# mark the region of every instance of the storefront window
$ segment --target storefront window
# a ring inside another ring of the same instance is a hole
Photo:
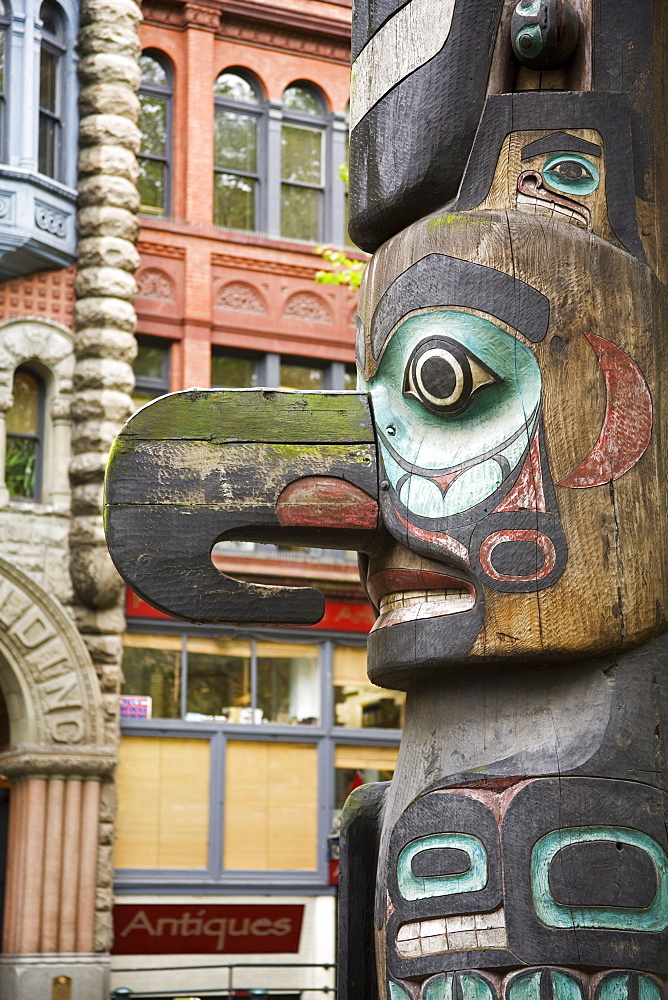
[[[260,720],[253,717],[251,682],[251,642],[224,639],[191,637],[187,641],[187,718],[212,718],[222,721],[249,723]]]
[[[381,728],[398,729],[402,727],[405,697],[404,693],[388,691],[375,686],[369,681],[366,671],[366,648],[337,645],[334,650],[334,724],[341,726],[360,728]]]
[[[149,635],[132,633],[126,635],[124,639],[123,672],[125,681],[122,694],[132,696],[141,696],[150,698],[146,716],[158,718],[180,718],[182,640],[180,636],[166,635]]]
[[[391,780],[396,764],[399,747],[352,746],[339,744],[335,749],[335,818],[339,815],[348,796],[353,790],[366,783]]]
[[[257,709],[261,714],[262,721],[290,724],[318,724],[320,715],[319,704],[319,651],[317,646],[270,643],[257,643]]]

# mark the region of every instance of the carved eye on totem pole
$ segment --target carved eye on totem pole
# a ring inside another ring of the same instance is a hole
[[[521,0],[515,8],[511,22],[511,38],[513,50],[518,60],[530,69],[545,70],[554,69],[563,65],[571,58],[578,44],[580,28],[578,17],[568,0]]]

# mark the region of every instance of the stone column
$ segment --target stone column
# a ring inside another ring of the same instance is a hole
[[[51,995],[52,980],[63,975],[70,977],[77,990],[91,1000],[104,1000],[108,986],[108,956],[95,953],[96,870],[99,856],[100,830],[99,822],[101,781],[109,778],[115,762],[113,754],[78,753],[70,758],[20,753],[3,757],[0,768],[11,779],[7,875],[2,952],[0,959],[0,995],[5,1000],[40,1000]]]
[[[133,410],[130,396],[134,383],[131,365],[136,352],[134,298],[136,291],[134,273],[140,260],[135,246],[138,231],[137,154],[141,140],[136,123],[140,106],[136,93],[140,81],[138,27],[142,16],[136,0],[83,0],[81,7],[80,50],[79,204],[75,323],[75,369],[73,378],[71,483],[72,489],[72,522],[70,540],[70,569],[75,595],[74,613],[97,673],[104,706],[104,743],[111,748],[118,743],[118,699],[121,677],[122,635],[125,625],[122,609],[123,587],[106,550],[102,521],[103,481],[108,451],[120,426]],[[71,881],[70,870],[74,863],[68,851],[64,850],[61,877],[61,919],[58,948],[81,952],[107,953],[110,947],[113,869],[111,847],[115,802],[111,778],[96,784],[65,785],[63,841],[77,842],[76,883]],[[78,809],[82,827],[74,829],[72,816]]]

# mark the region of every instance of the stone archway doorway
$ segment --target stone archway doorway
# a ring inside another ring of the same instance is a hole
[[[54,978],[71,977],[75,993],[96,1000],[105,996],[108,973],[108,955],[95,953],[96,877],[99,847],[101,783],[111,777],[115,763],[115,749],[105,741],[101,694],[91,659],[71,617],[36,582],[0,558],[0,689],[5,707],[5,722],[0,711],[0,773],[9,789],[2,951],[0,958],[0,996],[5,1000],[40,1000],[51,995]]]

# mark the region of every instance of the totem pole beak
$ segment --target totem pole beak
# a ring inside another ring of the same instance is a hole
[[[259,585],[230,578],[215,568],[211,556],[214,544],[222,539],[361,550],[371,544],[378,525],[378,481],[375,438],[368,395],[349,392],[300,392],[262,389],[254,390],[193,389],[160,397],[137,412],[121,430],[111,451],[105,483],[105,527],[110,554],[121,576],[144,601],[172,616],[202,623],[315,624],[324,612],[324,596],[315,589]]]

